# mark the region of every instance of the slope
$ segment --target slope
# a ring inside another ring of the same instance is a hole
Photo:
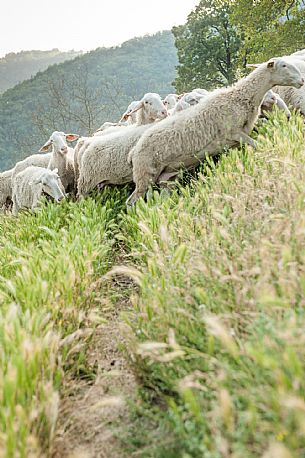
[[[8,168],[26,155],[36,151],[52,130],[74,131],[83,135],[91,132],[106,120],[116,120],[131,100],[138,99],[146,92],[157,92],[163,95],[173,90],[171,84],[175,77],[175,68],[177,57],[172,32],[163,32],[155,35],[136,38],[114,48],[100,48],[77,58],[49,68],[45,71],[5,92],[0,99],[0,170]]]
[[[56,48],[49,51],[41,51],[37,50],[29,51],[23,51],[16,53],[11,53],[4,55],[6,56],[0,59],[0,93],[2,93],[25,80],[31,78],[39,71],[44,71],[51,65],[63,62],[66,60],[72,59],[81,54],[81,52],[73,51],[63,52]]]

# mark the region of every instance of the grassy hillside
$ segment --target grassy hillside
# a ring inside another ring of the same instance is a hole
[[[0,59],[0,93],[4,92],[8,89],[23,81],[32,77],[38,72],[46,69],[51,65],[60,63],[78,56],[82,52],[73,51],[63,52],[58,49],[54,49],[49,51],[24,51],[17,53],[12,53],[6,54],[6,56]]]
[[[157,92],[164,95],[173,90],[171,84],[175,77],[175,67],[177,63],[176,49],[171,31],[128,41],[118,47],[110,48],[100,48],[77,58],[49,68],[45,71],[5,92],[0,98],[0,170],[8,169],[19,160],[36,151],[46,140],[52,131],[57,130],[74,131],[79,134],[86,135],[96,129],[106,120],[117,120],[124,111],[131,100],[139,99],[146,92]]]
[[[126,213],[124,203],[128,190],[107,190],[99,199],[88,198],[80,203],[66,202],[62,205],[49,204],[35,214],[24,213],[17,218],[7,216],[0,219],[1,339],[0,379],[3,386],[0,413],[0,454],[4,456],[37,456],[52,443],[63,379],[95,375],[84,359],[91,332],[105,319],[110,300],[117,302],[130,298],[131,304],[119,320],[129,328],[126,354],[138,376],[139,390],[137,402],[131,405],[134,420],[120,437],[125,456],[169,458],[174,457],[296,458],[305,455],[304,358],[305,295],[304,190],[305,175],[304,128],[302,119],[295,117],[288,124],[283,115],[276,115],[271,122],[261,128],[257,149],[231,150],[216,163],[206,164],[196,178],[188,178],[174,189],[172,196],[151,192],[148,203],[140,201],[136,207]],[[113,263],[125,266],[114,270],[112,274],[133,278],[133,283],[113,282],[111,296],[103,286],[102,275],[112,269]]]

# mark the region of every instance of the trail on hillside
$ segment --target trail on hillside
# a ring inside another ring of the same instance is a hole
[[[120,437],[128,424],[129,420],[129,412],[127,401],[135,397],[136,387],[136,380],[128,362],[125,358],[120,348],[124,343],[122,323],[117,312],[109,317],[107,323],[99,327],[96,331],[88,349],[88,364],[92,367],[97,366],[97,375],[94,383],[74,380],[63,394],[61,401],[58,424],[52,452],[52,458],[122,458],[129,456],[124,452]]]

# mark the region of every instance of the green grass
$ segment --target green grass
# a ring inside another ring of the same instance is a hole
[[[0,381],[1,387],[0,408],[0,455],[8,457],[40,456],[40,448],[48,449],[55,427],[59,402],[57,390],[60,386],[63,371],[68,368],[78,374],[87,368],[81,366],[86,339],[73,339],[73,333],[81,328],[88,337],[95,324],[92,320],[94,299],[100,292],[92,289],[93,280],[102,275],[110,268],[112,261],[114,218],[119,209],[117,205],[119,198],[107,195],[104,199],[88,199],[80,204],[67,202],[59,206],[48,204],[35,214],[21,213],[19,217],[2,217],[0,225],[0,244],[1,248],[0,271],[0,301],[1,305],[0,322]]]
[[[80,203],[66,202],[61,205],[46,204],[37,214],[23,213],[17,218],[7,216],[0,219],[0,381],[0,457],[37,457],[48,451],[52,443],[58,410],[60,392],[64,377],[94,377],[86,365],[86,347],[96,323],[103,319],[102,298],[109,293],[113,302],[130,294],[133,306],[121,317],[129,324],[130,332],[127,350],[139,377],[139,398],[131,408],[134,422],[126,426],[124,445],[130,456],[169,458],[223,458],[281,458],[305,456],[305,337],[305,164],[303,123],[295,116],[289,124],[282,115],[278,114],[260,128],[257,151],[246,148],[232,150],[221,156],[218,162],[208,161],[196,178],[187,177],[168,197],[165,193],[151,192],[149,202],[142,201],[126,213],[124,203],[128,190],[107,190],[101,197],[89,198]],[[112,268],[114,263],[125,264],[125,269],[115,270],[137,280],[138,288],[110,291],[102,288],[97,280]]]
[[[200,176],[186,187],[179,187],[169,199],[156,194],[146,205],[143,201],[125,217],[123,224],[124,240],[141,274],[140,292],[128,317],[133,335],[130,351],[134,352],[138,372],[144,385],[143,403],[139,416],[151,422],[150,408],[154,408],[153,425],[162,425],[160,434],[141,441],[142,432],[136,427],[129,439],[130,451],[142,448],[142,457],[261,457],[305,457],[305,348],[304,344],[305,312],[305,166],[303,120],[296,118],[289,124],[277,116],[269,125],[261,127],[258,150],[232,150],[216,164],[211,163]],[[156,408],[156,397],[162,407]]]

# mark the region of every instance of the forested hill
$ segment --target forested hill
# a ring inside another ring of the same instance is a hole
[[[132,39],[117,47],[109,48],[101,48],[58,65],[53,65],[45,71],[5,92],[0,98],[0,170],[4,170],[14,165],[17,161],[34,152],[43,144],[53,130],[62,130],[85,135],[90,133],[106,120],[117,120],[130,102],[141,97],[146,92],[157,92],[162,96],[173,90],[171,83],[175,79],[177,56],[173,35],[168,30],[152,36]]]
[[[56,48],[48,51],[24,51],[17,53],[10,53],[0,59],[0,93],[1,93],[21,82],[32,77],[39,71],[44,71],[51,65],[64,62],[66,60],[72,59],[81,54],[81,52],[73,51],[63,52]]]

